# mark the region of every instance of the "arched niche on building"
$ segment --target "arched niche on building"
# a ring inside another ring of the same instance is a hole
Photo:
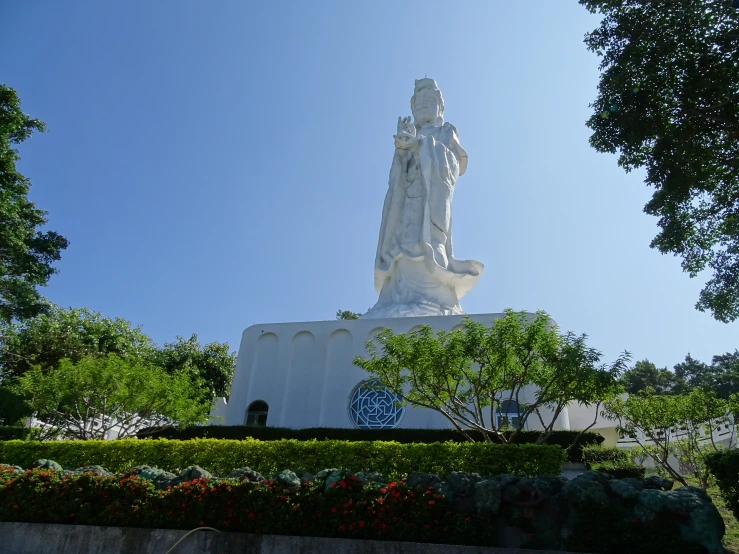
[[[245,416],[245,425],[257,427],[266,427],[269,408],[267,403],[261,400],[258,400],[251,403],[248,407]]]

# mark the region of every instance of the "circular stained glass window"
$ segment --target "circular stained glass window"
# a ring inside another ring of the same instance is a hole
[[[385,429],[397,427],[404,413],[404,407],[398,404],[401,399],[376,381],[367,381],[359,384],[354,390],[350,398],[349,409],[350,418],[356,427],[364,429]]]

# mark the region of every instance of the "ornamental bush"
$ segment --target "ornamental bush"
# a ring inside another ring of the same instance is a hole
[[[233,426],[211,425],[213,426],[195,426],[184,428],[167,428],[145,435],[154,438],[165,438],[175,440],[186,440],[201,438],[240,440],[251,438],[265,441],[286,439],[307,440],[381,441],[386,442],[390,441],[402,443],[469,442],[462,434],[453,429],[403,429],[308,428],[296,429],[275,427]],[[585,432],[564,430],[552,431],[545,444],[558,445],[567,450],[577,438],[577,443],[569,451],[567,460],[573,462],[581,462],[583,447],[600,445],[605,439],[595,432]],[[532,444],[541,436],[539,431],[522,430],[514,438],[514,444]],[[476,440],[484,443],[484,437],[473,429],[467,432]]]
[[[454,472],[446,476],[414,473],[404,482],[385,483],[381,476],[356,476],[344,471],[328,470],[301,480],[293,472],[283,471],[266,481],[247,468],[239,468],[244,481],[200,478],[157,490],[154,481],[142,478],[147,470],[140,468],[119,476],[90,473],[71,474],[51,469],[24,470],[0,466],[0,521],[13,521],[187,529],[208,526],[224,531],[461,544],[586,552],[598,554],[669,552],[673,554],[720,554],[724,530],[722,518],[705,492],[692,486],[670,491],[673,482],[656,478],[617,480],[598,472],[587,472],[570,481],[559,477],[517,477],[509,474],[486,479],[474,474]],[[203,472],[195,468],[189,468],[181,478]]]
[[[636,464],[632,461],[628,450],[623,448],[613,447],[605,447],[599,445],[595,446],[587,446],[582,449],[582,458],[587,468],[609,474],[614,478],[621,479],[630,477],[641,478],[645,477],[645,468]]]
[[[582,459],[585,464],[589,466],[593,464],[604,463],[627,463],[631,461],[628,450],[623,448],[615,447],[605,447],[598,445],[589,445],[582,448]]]
[[[190,466],[197,465],[217,475],[226,475],[234,469],[247,466],[265,475],[289,467],[312,472],[328,467],[344,468],[356,472],[378,472],[392,479],[399,479],[414,471],[444,475],[452,471],[474,472],[484,476],[508,473],[517,475],[560,474],[565,452],[561,447],[552,445],[464,443],[401,444],[397,442],[276,440],[272,441],[199,439],[180,441],[163,439],[99,441],[0,442],[0,461],[28,468],[37,459],[53,459],[65,467],[78,467],[98,464],[117,473],[134,466],[146,464],[171,472]]]
[[[645,467],[637,465],[630,461],[628,462],[606,462],[593,464],[589,469],[605,473],[617,479],[632,478],[644,478],[646,470]]]
[[[717,451],[706,456],[706,464],[710,472],[715,478],[721,492],[721,495],[729,508],[734,514],[735,518],[739,519],[739,450],[735,449]]]

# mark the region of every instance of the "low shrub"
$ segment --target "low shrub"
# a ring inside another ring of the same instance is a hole
[[[739,450],[735,449],[729,449],[710,453],[706,458],[706,465],[709,471],[714,477],[720,490],[722,497],[726,503],[728,508],[733,512],[735,518],[739,519]]]
[[[594,464],[609,463],[618,463],[622,464],[631,462],[629,452],[625,449],[617,447],[606,447],[598,445],[590,445],[582,447],[582,462],[589,466]]]
[[[673,554],[704,554],[722,551],[723,520],[703,491],[689,486],[670,492],[671,483],[653,479],[621,481],[590,471],[568,482],[558,477],[515,477],[507,474],[485,480],[473,474],[452,473],[442,481],[435,475],[417,474],[406,482],[368,482],[346,472],[325,471],[302,483],[294,473],[283,471],[273,479],[236,481],[201,478],[159,490],[149,480],[133,475],[103,476],[87,473],[79,475],[44,469],[25,472],[0,468],[0,521],[13,521],[187,529],[208,526],[224,531],[442,543],[587,552],[598,554],[669,552]]]
[[[370,441],[409,443],[455,442],[462,443],[469,442],[462,434],[453,429],[378,429],[374,430],[347,428],[311,428],[295,429],[275,427],[231,426],[212,425],[183,428],[168,428],[151,433],[149,429],[138,438],[165,438],[173,440],[186,440],[201,438],[240,440],[251,438],[265,441],[291,439],[306,441],[313,440]],[[605,438],[595,432],[584,432],[579,438],[568,454],[568,462],[582,462],[581,452],[584,447],[601,444]],[[556,445],[567,450],[581,432],[563,430],[552,432],[545,444]],[[538,431],[525,430],[517,433],[514,444],[534,444],[540,435]],[[472,429],[469,433],[475,439],[483,441],[482,435]]]
[[[28,468],[36,459],[54,459],[64,467],[80,467],[98,463],[116,473],[137,465],[147,464],[172,472],[196,464],[217,475],[226,475],[235,468],[247,466],[264,474],[272,473],[288,466],[313,472],[326,467],[346,468],[352,471],[377,471],[392,479],[398,479],[413,471],[442,474],[454,471],[463,471],[489,475],[508,473],[519,475],[559,474],[565,454],[561,447],[552,445],[464,443],[401,444],[395,442],[275,440],[271,441],[198,439],[181,441],[163,439],[151,440],[132,440],[98,441],[0,442],[0,461]]]
[[[628,450],[616,447],[605,447],[599,446],[587,446],[582,449],[582,457],[587,469],[593,470],[608,474],[615,478],[620,479],[629,477],[642,478],[645,476],[645,468],[636,464],[632,461]]]
[[[37,428],[29,428],[21,426],[0,426],[0,441],[21,440],[26,441],[35,440],[39,440],[41,436],[41,430]]]
[[[590,469],[608,474],[617,479],[630,478],[628,477],[639,478],[644,478],[645,476],[646,468],[635,464],[629,461],[630,462],[607,462],[592,464]]]

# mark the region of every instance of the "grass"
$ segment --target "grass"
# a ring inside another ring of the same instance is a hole
[[[732,554],[739,554],[739,523],[730,510],[726,506],[720,494],[718,487],[714,485],[708,488],[707,492],[715,504],[724,520],[726,528],[726,532],[723,540],[723,544],[727,551]]]

